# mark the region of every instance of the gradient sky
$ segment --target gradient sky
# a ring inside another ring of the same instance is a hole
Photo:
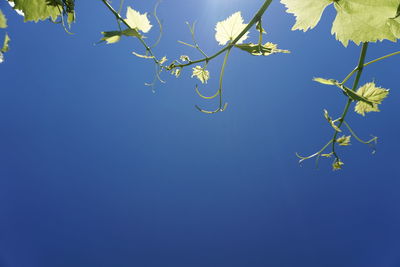
[[[131,51],[144,52],[137,40],[126,38],[116,45],[93,45],[101,38],[100,31],[117,29],[115,20],[99,0],[76,1],[77,23],[70,29],[75,35],[67,35],[60,26],[49,22],[24,23],[3,0],[0,5],[9,19],[8,32],[12,38],[11,49],[0,69],[0,267],[109,267],[357,267],[400,267],[400,233],[399,104],[399,56],[366,68],[361,83],[374,80],[379,86],[391,89],[390,97],[384,101],[380,112],[363,117],[352,112],[347,119],[360,136],[367,138],[372,134],[380,137],[376,155],[372,155],[369,147],[353,141],[352,146],[339,150],[346,167],[340,172],[331,172],[331,160],[321,161],[318,170],[312,160],[299,166],[295,153],[312,154],[332,137],[332,130],[323,117],[324,107],[335,117],[341,113],[346,100],[337,89],[312,82],[313,76],[341,79],[356,65],[360,48],[352,44],[346,49],[329,33],[334,11],[331,7],[316,29],[307,33],[289,31],[295,19],[275,0],[264,17],[267,39],[292,53],[261,58],[250,56],[240,51],[233,51],[226,70],[224,98],[230,104],[226,112],[210,116],[198,112],[193,106],[214,107],[195,95],[194,88],[197,81],[190,78],[191,70],[184,70],[180,79],[164,74],[167,84],[158,84],[155,93],[143,84],[152,80],[154,67],[150,62],[132,55]],[[164,0],[158,10],[164,24],[164,36],[155,53],[173,59],[185,54],[198,59],[196,51],[178,44],[177,40],[190,42],[190,35],[184,22],[197,21],[197,37],[201,46],[210,54],[220,49],[214,38],[214,24],[240,9],[247,22],[264,1],[214,0]],[[398,43],[384,42],[371,45],[367,58],[372,59],[399,50]],[[211,79],[204,91],[211,93],[217,88],[220,58],[210,65]],[[155,2],[126,0],[127,4],[142,12],[151,11]],[[153,30],[147,41],[154,41],[157,31]],[[257,41],[256,32],[251,30],[252,41]]]

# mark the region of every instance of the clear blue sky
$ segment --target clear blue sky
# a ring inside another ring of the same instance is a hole
[[[352,44],[346,49],[331,36],[329,25],[335,13],[330,9],[317,28],[307,34],[289,31],[295,19],[275,0],[264,19],[268,39],[293,52],[289,55],[275,55],[263,58],[253,57],[238,51],[232,53],[225,78],[225,100],[230,103],[226,112],[210,116],[198,112],[193,105],[208,106],[194,92],[195,80],[190,78],[190,71],[185,69],[180,80],[165,74],[166,84],[158,85],[156,94],[143,84],[153,79],[153,64],[132,55],[132,51],[144,53],[137,40],[126,38],[116,45],[93,45],[101,38],[100,31],[117,29],[114,18],[99,1],[77,1],[77,21],[72,28],[73,36],[66,34],[60,26],[49,23],[25,23],[2,1],[0,5],[10,20],[8,31],[12,38],[11,49],[0,69],[0,267],[109,267],[359,267],[400,267],[400,235],[399,104],[399,58],[393,58],[365,69],[362,83],[374,80],[380,86],[391,89],[390,97],[382,105],[381,112],[364,117],[351,113],[348,120],[360,136],[368,138],[372,134],[380,137],[376,155],[366,146],[355,142],[349,147],[340,150],[346,168],[339,172],[331,172],[330,160],[321,161],[319,169],[310,161],[299,166],[294,152],[315,153],[332,135],[332,130],[323,117],[323,108],[338,116],[347,101],[337,89],[312,83],[312,78],[317,76],[341,79],[356,65],[360,48]],[[178,44],[176,40],[191,41],[184,21],[197,21],[199,43],[210,54],[219,48],[214,38],[214,24],[240,9],[247,22],[263,1],[215,0],[195,1],[164,0],[158,11],[164,23],[164,38],[155,53],[173,59],[184,53],[197,58],[196,51]],[[400,49],[399,44],[386,42],[370,45],[368,60]],[[205,90],[216,90],[219,59],[210,66],[212,78]],[[152,10],[154,1],[125,1],[142,12]],[[148,40],[155,40],[155,30]],[[256,41],[255,30],[250,36]]]

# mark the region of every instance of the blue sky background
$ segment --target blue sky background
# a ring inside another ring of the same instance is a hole
[[[289,31],[295,19],[276,0],[264,16],[268,39],[293,53],[260,58],[234,50],[229,60],[225,78],[225,100],[230,103],[227,111],[210,117],[194,109],[195,103],[208,107],[194,92],[195,80],[190,78],[190,69],[184,70],[180,79],[164,74],[167,84],[158,86],[155,94],[143,84],[153,79],[153,64],[132,55],[132,51],[144,53],[137,40],[126,38],[116,45],[93,45],[101,38],[100,31],[117,29],[114,18],[99,1],[76,1],[77,20],[72,29],[74,36],[67,35],[60,26],[49,23],[25,23],[2,1],[0,5],[8,17],[11,48],[0,70],[0,267],[105,266],[140,267],[298,267],[370,267],[400,267],[400,191],[398,102],[400,98],[398,71],[399,58],[395,57],[367,68],[362,77],[363,83],[373,80],[380,86],[391,89],[390,97],[383,104],[380,112],[363,117],[351,112],[348,120],[360,136],[367,138],[372,134],[380,137],[376,155],[368,147],[353,141],[352,146],[340,150],[346,168],[339,172],[331,172],[331,160],[321,161],[318,170],[311,160],[299,166],[294,152],[313,153],[331,138],[332,130],[323,117],[322,109],[327,108],[334,117],[340,115],[346,100],[337,89],[312,82],[313,76],[341,79],[356,65],[360,48],[352,44],[346,49],[330,35],[330,24],[335,14],[331,7],[316,29],[307,33]],[[197,22],[199,44],[210,54],[219,49],[214,37],[214,24],[240,9],[248,22],[263,1],[215,0],[196,1],[164,0],[158,11],[164,23],[164,38],[155,53],[173,59],[184,53],[197,58],[196,51],[178,44],[176,40],[191,41],[184,21]],[[371,45],[367,58],[372,59],[400,49],[397,43],[384,42]],[[217,88],[219,59],[210,66],[212,78],[204,89],[208,93]],[[151,12],[154,1],[125,1],[136,9]],[[251,30],[252,41],[256,41],[256,31]],[[155,29],[148,40],[155,40]]]

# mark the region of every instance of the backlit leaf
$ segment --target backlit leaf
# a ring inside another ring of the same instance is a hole
[[[236,12],[223,21],[217,23],[215,28],[216,32],[215,37],[216,39],[220,45],[224,45],[234,40],[242,31],[247,25],[248,24],[245,24],[240,12]],[[242,42],[248,38],[248,32],[246,32],[239,40],[236,44],[241,44]]]
[[[355,112],[364,116],[365,116],[365,113],[370,112],[378,112],[380,111],[378,107],[378,106],[387,96],[389,94],[389,90],[383,88],[377,87],[376,86],[374,82],[371,82],[366,84],[358,89],[357,93],[369,101],[372,102],[372,106],[364,102],[360,101],[358,101],[355,107]]]
[[[347,46],[350,40],[359,45],[361,42],[375,42],[381,40],[387,40],[396,41],[400,36],[400,19],[398,15],[398,9],[400,5],[400,0],[300,0],[280,0],[287,8],[287,12],[296,15],[296,22],[292,30],[301,30],[306,31],[316,26],[318,23],[325,8],[331,4],[334,4],[337,14],[332,27],[332,32],[340,42]]]
[[[291,51],[278,49],[276,44],[275,44],[268,42],[267,44],[261,45],[252,43],[235,45],[235,47],[236,47],[253,55],[257,56],[264,55],[262,56],[267,56],[276,53],[291,53],[289,52]]]
[[[202,83],[207,83],[208,80],[210,76],[209,71],[204,68],[200,66],[197,66],[193,68],[193,72],[191,77],[195,77],[199,79]]]
[[[1,9],[0,10],[0,28],[6,28],[7,26],[7,20]]]
[[[152,27],[147,17],[147,13],[141,14],[140,13],[129,6],[128,5],[126,17],[127,17],[125,20],[128,25],[133,29],[137,30],[138,31],[142,31],[143,33],[147,33]]]
[[[350,145],[351,137],[352,136],[347,136],[343,135],[343,136],[337,139],[336,142],[337,143],[341,146],[346,146]]]

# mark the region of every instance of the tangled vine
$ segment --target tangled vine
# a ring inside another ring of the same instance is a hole
[[[319,22],[327,6],[333,5],[336,11],[336,17],[332,25],[332,32],[346,48],[350,41],[362,46],[358,62],[354,69],[341,81],[334,79],[314,78],[314,81],[325,85],[337,87],[345,97],[346,101],[342,114],[336,118],[332,118],[328,111],[324,109],[324,117],[332,128],[333,132],[332,138],[318,151],[308,156],[297,155],[301,162],[314,158],[317,162],[321,158],[333,158],[332,166],[334,171],[342,168],[344,164],[337,150],[337,146],[349,146],[352,137],[363,144],[371,146],[374,153],[377,137],[367,140],[361,139],[352,128],[346,117],[354,103],[354,111],[363,116],[369,112],[379,112],[379,106],[389,93],[388,89],[377,86],[373,81],[360,86],[360,81],[364,68],[390,57],[400,54],[400,50],[370,61],[366,60],[369,43],[385,40],[396,41],[400,38],[400,0],[279,0],[287,7],[287,12],[293,14],[296,18],[296,22],[292,29],[306,31],[315,27]],[[154,80],[147,84],[154,89],[157,81],[163,83],[162,72],[168,72],[178,78],[184,68],[192,67],[192,76],[198,79],[202,84],[206,84],[210,76],[207,66],[211,61],[220,56],[224,56],[219,75],[219,86],[215,93],[210,96],[204,95],[196,83],[195,91],[201,99],[208,100],[217,99],[217,107],[212,110],[207,110],[195,105],[200,112],[208,114],[213,114],[227,110],[227,104],[223,99],[223,80],[227,63],[232,49],[239,49],[255,56],[267,56],[278,53],[289,53],[288,50],[278,49],[277,45],[270,42],[263,43],[265,31],[262,25],[262,19],[273,0],[265,0],[248,23],[245,24],[240,12],[236,12],[223,21],[218,22],[215,28],[216,32],[215,39],[222,48],[210,56],[198,44],[195,34],[195,24],[187,23],[192,39],[192,43],[179,41],[180,44],[188,46],[194,49],[202,56],[198,59],[192,60],[189,56],[183,55],[169,63],[167,56],[159,57],[154,53],[153,48],[159,44],[163,31],[162,24],[157,15],[158,2],[154,7],[153,15],[159,28],[159,36],[153,45],[149,45],[145,39],[145,34],[149,32],[153,26],[150,22],[146,13],[141,13],[129,6],[126,10],[126,18],[121,15],[124,7],[124,0],[120,0],[117,10],[109,0],[98,0],[115,17],[117,24],[117,29],[112,31],[103,31],[101,41],[110,44],[118,42],[123,37],[132,37],[137,39],[144,49],[143,53],[132,52],[138,57],[151,60],[155,66]],[[60,23],[68,34],[71,23],[75,21],[75,0],[4,0],[11,5],[16,12],[23,16],[25,21],[49,20],[55,23]],[[0,50],[0,63],[4,61],[4,54],[9,50],[10,36],[5,32],[3,46]],[[248,31],[254,27],[259,35],[256,43],[244,43],[248,38]],[[7,29],[7,20],[4,14],[0,9],[0,28]],[[352,85],[347,85],[352,79]]]

